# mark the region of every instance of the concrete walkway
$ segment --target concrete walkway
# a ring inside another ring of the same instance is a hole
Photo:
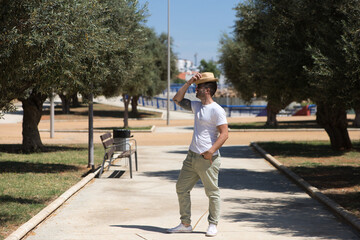
[[[112,178],[110,172],[100,178],[93,181],[82,189],[36,229],[27,236],[28,240],[69,239],[73,240],[88,239],[152,240],[199,239],[206,239],[205,234],[207,226],[206,213],[208,202],[200,183],[192,190],[192,213],[193,227],[200,220],[192,234],[166,234],[166,229],[177,225],[179,221],[177,198],[175,191],[176,180],[188,147],[184,146],[154,147],[139,147],[139,172],[134,173],[134,178],[130,180],[127,172],[119,178]],[[213,239],[252,239],[359,239],[358,235],[348,226],[340,222],[336,217],[317,201],[311,198],[247,146],[224,146],[222,150],[222,166],[219,183],[222,197],[222,217],[218,227],[220,233]]]

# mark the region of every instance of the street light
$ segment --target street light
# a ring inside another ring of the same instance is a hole
[[[170,123],[170,0],[168,0],[168,57],[167,78],[167,125],[171,124]]]

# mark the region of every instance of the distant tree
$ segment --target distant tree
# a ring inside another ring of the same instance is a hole
[[[168,38],[166,33],[161,33],[158,37],[160,41],[162,47],[162,51],[161,52],[157,52],[156,57],[157,66],[158,66],[161,71],[161,79],[166,82],[167,82],[167,69],[168,69],[167,65],[168,63],[167,58],[167,54]],[[170,38],[170,79],[174,79],[178,75],[178,71],[176,65],[176,61],[177,57],[175,53],[173,51],[173,45],[174,39]]]
[[[228,82],[232,84],[236,90],[240,93],[243,100],[250,102],[257,90],[256,86],[253,82],[252,76],[256,69],[255,65],[253,60],[251,60],[252,54],[247,51],[252,51],[243,43],[245,42],[237,41],[225,34],[220,41],[221,46],[220,50],[221,54],[219,60],[219,62]]]
[[[284,108],[294,100],[301,100],[306,97],[306,84],[304,84],[303,69],[303,65],[309,57],[303,49],[306,43],[299,33],[304,20],[297,12],[301,3],[298,1],[278,1],[256,0],[244,3],[240,3],[236,8],[237,12],[237,19],[233,39],[226,36],[221,40],[222,45],[220,62],[227,78],[243,96],[247,101],[252,96],[265,97],[267,101],[267,125],[277,126],[276,116],[280,110]],[[232,68],[234,67],[242,72],[235,72]]]
[[[137,107],[137,102],[140,96],[147,96],[149,97],[157,95],[165,89],[167,84],[167,34],[160,34],[158,37],[153,29],[145,28],[144,29],[145,36],[142,50],[138,55],[137,64],[136,62],[137,67],[134,72],[134,74],[123,90],[123,97],[125,106],[124,127],[128,127],[128,106],[131,100],[132,111],[134,114],[138,114]],[[171,77],[175,77],[177,75],[176,66],[176,57],[172,50],[172,45],[171,43],[170,56]]]
[[[200,72],[212,72],[216,78],[219,78],[221,73],[221,71],[217,65],[218,64],[214,61],[212,60],[207,61],[203,59],[200,62],[199,68]]]

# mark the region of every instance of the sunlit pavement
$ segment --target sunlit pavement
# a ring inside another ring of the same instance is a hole
[[[102,178],[96,179],[79,192],[30,234],[26,239],[122,239],[126,240],[147,239],[161,240],[184,239],[204,239],[207,226],[207,214],[201,218],[207,209],[208,201],[200,182],[192,191],[192,215],[193,227],[198,222],[193,233],[183,234],[167,234],[166,229],[176,226],[179,222],[178,206],[175,185],[178,174],[187,151],[187,146],[139,146],[139,171],[134,173],[134,178],[130,179],[127,172],[119,178],[110,178],[111,172],[104,174]],[[317,201],[310,197],[247,146],[224,146],[222,150],[222,167],[219,179],[222,201],[222,217],[218,226],[219,232],[215,239],[316,239],[355,239],[359,238],[351,228],[341,222],[329,211]]]

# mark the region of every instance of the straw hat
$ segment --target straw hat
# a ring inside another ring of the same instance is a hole
[[[215,75],[211,72],[205,72],[201,73],[202,77],[200,79],[195,81],[195,83],[196,85],[207,82],[214,82],[219,80],[213,76]]]

